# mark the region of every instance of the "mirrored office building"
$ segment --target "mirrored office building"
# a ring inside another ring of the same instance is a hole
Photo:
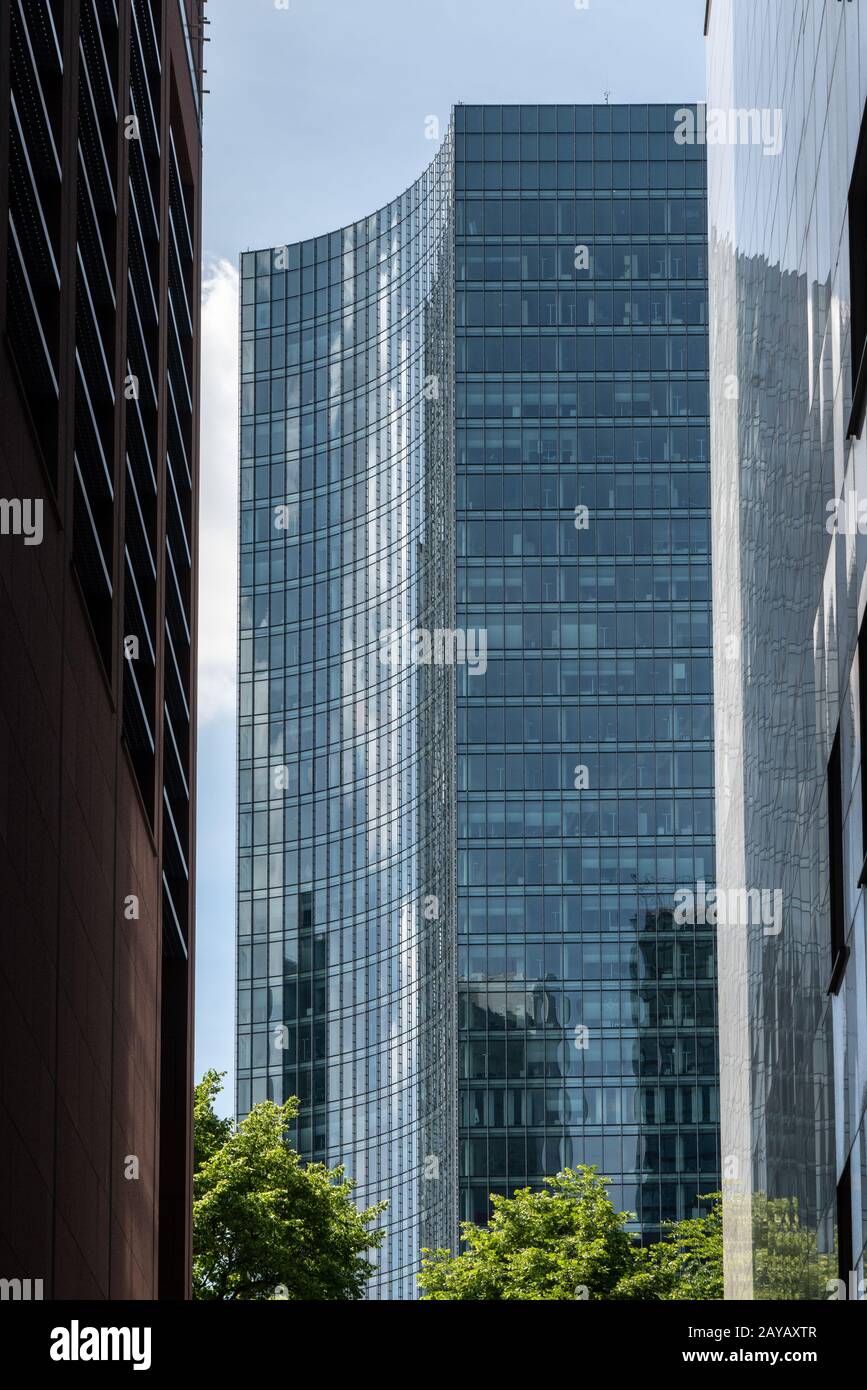
[[[368,219],[313,240],[242,256],[238,1113],[265,1098],[301,1098],[296,1139],[304,1156],[347,1165],[362,1203],[389,1200],[373,1297],[412,1298],[422,1246],[456,1245],[458,1218],[485,1220],[489,1193],[534,1185],[566,1165],[597,1164],[640,1237],[654,1238],[664,1221],[698,1212],[697,1195],[718,1188],[714,927],[703,915],[677,914],[678,895],[713,881],[705,151],[676,138],[678,107],[457,106],[432,165],[406,194]]]
[[[677,106],[459,107],[455,113],[457,626],[487,631],[488,661],[484,677],[465,666],[458,674],[458,890],[461,1202],[464,1219],[486,1220],[489,1192],[509,1193],[570,1165],[594,1164],[611,1179],[614,1204],[635,1214],[634,1230],[649,1239],[662,1223],[696,1213],[696,1196],[718,1185],[713,929],[706,921],[675,922],[675,891],[713,879],[705,186],[704,150],[676,140]]]
[[[711,0],[707,7],[709,101],[704,126],[709,163],[712,468],[715,633],[717,878],[733,910],[719,924],[721,1108],[727,1296],[736,1298],[817,1299],[861,1297],[867,1229],[867,955],[863,894],[866,824],[861,752],[867,716],[865,662],[865,444],[863,434],[867,324],[867,140],[864,135],[867,39],[863,6],[819,0]]]
[[[304,1157],[347,1166],[363,1206],[388,1199],[387,1232],[373,1293],[400,1299],[413,1296],[421,1246],[449,1244],[454,1239],[454,669],[414,659],[420,634],[446,631],[453,606],[452,330],[451,265],[452,163],[448,138],[432,165],[407,193],[364,220],[317,239],[242,256],[240,680],[239,737],[238,1108],[242,1114],[259,1100],[300,1097],[297,1144]]]

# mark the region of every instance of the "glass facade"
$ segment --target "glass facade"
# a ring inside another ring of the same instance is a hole
[[[865,440],[852,401],[863,386],[863,170],[857,171],[867,93],[867,20],[863,6],[814,0],[712,0],[708,17],[708,110],[724,137],[708,143],[709,179],[717,799],[717,878],[734,889],[767,889],[781,895],[780,929],[771,934],[741,925],[719,930],[721,1097],[728,1297],[828,1299],[841,1277],[844,1297],[860,1296],[867,1229],[867,943],[862,888],[866,829],[862,749],[867,730],[864,627],[866,550],[858,506],[867,493]]]
[[[308,1158],[347,1165],[363,1206],[387,1197],[386,1236],[372,1295],[412,1298],[421,1247],[452,1243],[455,1223],[454,952],[454,678],[451,669],[403,660],[405,634],[446,628],[453,605],[452,321],[451,270],[452,157],[448,138],[430,168],[406,194],[370,217],[324,237],[242,256],[241,489],[237,1068],[239,1114],[262,1099],[301,1098],[296,1144]]]
[[[696,1195],[718,1187],[714,948],[712,926],[677,926],[672,915],[676,888],[713,879],[705,151],[674,142],[674,106],[462,106],[455,110],[457,627],[487,630],[488,662],[484,678],[465,667],[458,672],[458,886],[461,1208],[464,1219],[486,1220],[489,1192],[508,1193],[569,1165],[594,1164],[611,1179],[614,1203],[637,1214],[637,1230],[653,1238],[661,1221],[693,1215]]]
[[[713,877],[705,193],[704,152],[674,142],[670,107],[460,107],[430,168],[404,196],[368,219],[316,240],[242,256],[238,996],[238,1114],[263,1098],[301,1097],[297,1142],[305,1156],[346,1165],[365,1203],[387,1197],[387,1238],[372,1296],[412,1298],[421,1246],[455,1244],[457,1215],[484,1220],[489,1193],[534,1184],[566,1164],[597,1163],[647,1238],[666,1220],[694,1213],[696,1194],[718,1188],[713,927],[675,923],[676,889]],[[418,634],[446,638],[426,657]]]

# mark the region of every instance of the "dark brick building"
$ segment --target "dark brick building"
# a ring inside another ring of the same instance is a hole
[[[195,645],[202,12],[196,0],[0,0],[0,1278],[42,1280],[46,1299],[188,1297],[190,1253]]]

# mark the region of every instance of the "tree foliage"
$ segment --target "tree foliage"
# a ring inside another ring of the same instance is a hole
[[[375,1267],[366,1256],[381,1244],[385,1232],[370,1229],[386,1203],[359,1211],[351,1200],[356,1183],[344,1177],[344,1169],[303,1163],[287,1139],[288,1128],[299,1111],[294,1097],[283,1105],[263,1101],[238,1126],[215,1115],[214,1101],[221,1088],[221,1074],[210,1070],[195,1089],[195,1157],[193,1227],[193,1285],[195,1298],[210,1300],[356,1300],[363,1296],[365,1284]]]
[[[233,1127],[231,1119],[218,1116],[214,1107],[215,1099],[222,1089],[222,1074],[212,1069],[207,1071],[194,1091],[194,1173],[198,1171],[204,1161],[212,1157],[230,1137]]]
[[[698,1200],[712,1205],[705,1215],[665,1224],[666,1229],[662,1240],[635,1250],[635,1272],[621,1282],[616,1296],[624,1299],[683,1300],[694,1301],[719,1300],[723,1299],[723,1255],[722,1200],[720,1194],[711,1194]]]
[[[462,1223],[462,1242],[466,1247],[457,1257],[446,1250],[426,1251],[419,1280],[424,1301],[555,1300],[718,1299],[722,1297],[722,1240],[720,1200],[714,1197],[708,1215],[671,1224],[661,1242],[641,1248],[625,1227],[632,1214],[616,1211],[608,1196],[608,1181],[592,1167],[566,1169],[545,1181],[545,1190],[518,1189],[511,1198],[491,1196],[492,1215],[486,1226]]]

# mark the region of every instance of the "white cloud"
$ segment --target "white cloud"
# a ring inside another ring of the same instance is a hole
[[[238,458],[238,274],[230,262],[220,259],[207,264],[202,280],[202,338],[198,669],[198,715],[201,725],[234,713],[236,693]]]

